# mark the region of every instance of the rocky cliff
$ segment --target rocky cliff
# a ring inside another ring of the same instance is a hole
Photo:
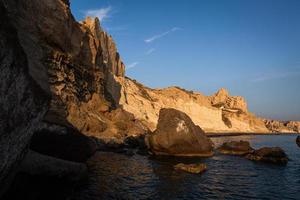
[[[117,109],[121,86],[116,82],[114,77],[124,77],[125,68],[112,37],[102,30],[98,19],[88,18],[81,22],[77,22],[71,14],[69,0],[0,0],[0,69],[1,73],[0,88],[0,185],[0,197],[4,191],[11,181],[16,173],[20,170],[21,163],[30,148],[40,153],[55,157],[51,163],[59,162],[55,158],[83,162],[95,149],[92,143],[86,136],[92,136],[106,142],[122,143],[128,137],[143,134],[148,130],[131,114],[121,109]],[[31,141],[33,135],[35,139]]]
[[[273,133],[300,133],[300,122],[294,121],[280,121],[276,120],[264,119],[264,122],[267,128]]]
[[[9,18],[4,5],[0,1],[0,85],[0,187],[0,197],[7,188],[12,180],[24,156],[27,152],[30,140],[33,134],[46,111],[48,98],[46,94],[42,90],[33,80],[28,73],[28,61],[26,55],[21,46],[17,34],[16,30],[13,26]]]
[[[119,103],[125,110],[132,113],[152,130],[154,130],[156,126],[159,112],[161,108],[173,108],[182,111],[189,115],[195,124],[200,126],[206,133],[232,133],[236,132],[245,133],[268,133],[269,131],[262,120],[256,117],[247,110],[247,104],[244,98],[239,96],[230,96],[226,89],[221,89],[215,94],[211,96],[206,96],[200,93],[191,91],[187,91],[178,87],[171,87],[163,89],[152,89],[144,86],[138,82],[125,77],[119,77],[115,79],[122,85],[121,96]]]
[[[27,56],[28,64],[28,72],[30,76],[40,87],[46,93],[51,96],[48,110],[44,118],[45,121],[65,126],[72,125],[84,134],[94,136],[106,131],[105,135],[115,135],[110,132],[118,133],[122,131],[110,120],[114,120],[107,116],[110,110],[118,107],[118,100],[120,96],[121,85],[115,81],[115,77],[123,77],[125,72],[125,67],[117,50],[116,45],[111,36],[101,29],[99,20],[88,17],[80,23],[75,20],[71,13],[69,6],[69,1],[64,0],[42,0],[44,1],[34,0],[25,1],[17,0],[13,1],[3,0],[20,39],[20,44]],[[135,124],[135,120],[131,118],[127,119],[132,119],[132,124]]]
[[[0,0],[0,124],[0,185],[8,186],[14,176],[18,172],[24,157],[28,158],[25,163],[27,168],[34,169],[39,166],[32,166],[30,160],[36,157],[40,160],[46,160],[50,163],[65,163],[59,159],[75,162],[84,162],[96,149],[93,138],[101,144],[105,143],[114,146],[124,143],[128,138],[137,137],[145,134],[149,129],[154,130],[157,124],[159,112],[163,108],[174,108],[187,114],[195,124],[199,126],[208,133],[230,133],[234,132],[253,133],[265,133],[278,128],[273,124],[256,117],[248,111],[245,99],[238,96],[230,96],[227,90],[222,89],[212,96],[206,96],[200,93],[189,91],[176,87],[171,87],[163,89],[151,89],[135,81],[125,77],[125,68],[112,37],[103,30],[98,19],[87,18],[81,22],[76,21],[70,11],[70,2],[66,0]],[[295,122],[283,124],[290,129],[299,131],[299,123]],[[6,188],[0,187],[0,196]],[[31,150],[36,151],[28,155]]]

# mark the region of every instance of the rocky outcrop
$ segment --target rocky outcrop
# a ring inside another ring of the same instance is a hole
[[[247,108],[247,104],[244,98],[240,96],[230,96],[228,91],[224,88],[221,88],[220,90],[211,97],[211,102],[213,106],[217,107],[221,107],[222,109],[234,112],[241,112],[246,113],[248,112]]]
[[[70,11],[70,4],[68,0],[30,0],[26,1],[12,0],[0,0],[0,77],[0,160],[0,186],[8,186],[17,171],[24,157],[28,153],[29,147],[44,155],[62,159],[83,162],[96,150],[90,139],[83,135],[99,137],[109,137],[119,141],[124,141],[127,137],[145,133],[144,127],[133,117],[126,118],[126,126],[120,122],[120,115],[127,115],[124,110],[109,112],[118,106],[117,101],[113,101],[119,99],[121,86],[115,81],[115,77],[124,77],[125,68],[112,37],[102,30],[98,19],[88,18],[80,23],[76,22]],[[0,187],[0,197],[7,188]],[[30,141],[34,133],[34,139]]]
[[[269,163],[278,164],[283,164],[283,165],[287,164],[288,160],[288,158],[284,151],[281,148],[277,147],[264,147],[262,148],[261,148],[252,152],[252,153],[246,155],[246,158],[250,160],[257,161],[265,162]]]
[[[24,50],[28,61],[28,74],[42,89],[44,93],[48,94],[51,98],[48,110],[43,120],[51,124],[56,124],[67,127],[72,126],[84,134],[90,136],[102,137],[106,139],[109,137],[122,140],[124,135],[131,135],[126,133],[127,128],[132,130],[128,131],[134,135],[143,133],[147,130],[140,125],[136,119],[128,118],[133,122],[127,127],[122,126],[118,119],[111,118],[110,111],[118,107],[120,95],[121,85],[114,79],[124,76],[125,68],[112,37],[101,28],[99,20],[88,17],[80,23],[76,22],[70,11],[69,2],[64,0],[45,1],[41,4],[39,0],[19,1],[13,1],[3,0],[19,36],[21,46]]]
[[[148,135],[146,138],[146,143],[148,147],[153,154],[160,155],[185,156],[201,156],[205,157],[213,155],[213,147],[212,143],[210,139],[206,137],[203,131],[200,127],[195,125],[189,117],[184,113],[180,111],[173,109],[161,109],[159,116],[159,119],[157,127],[153,134]]]
[[[264,122],[251,113],[247,111],[247,104],[242,97],[231,97],[225,89],[222,89],[213,96],[206,96],[200,93],[186,90],[176,87],[171,87],[163,89],[153,89],[146,87],[134,80],[122,77],[117,77],[116,80],[122,86],[121,93],[121,97],[119,100],[119,104],[126,110],[132,113],[148,127],[153,131],[155,130],[158,120],[159,112],[161,108],[173,108],[186,113],[192,119],[195,124],[200,126],[206,133],[232,133],[236,132],[243,133],[268,133],[269,131],[265,126]]]
[[[292,121],[280,121],[274,120],[264,119],[264,122],[266,126],[270,131],[270,132],[275,133],[300,133],[300,122]]]
[[[0,1],[0,186],[0,198],[11,182],[19,166],[28,150],[29,143],[32,135],[38,126],[41,119],[46,111],[47,105],[50,99],[36,83],[28,73],[29,69],[28,60],[19,40],[17,31],[9,17],[2,1]]]
[[[206,164],[201,163],[197,164],[186,164],[180,163],[174,166],[175,171],[176,170],[179,170],[184,171],[190,173],[199,174],[205,172],[207,168]]]
[[[229,141],[231,142],[226,142],[221,145],[217,150],[221,153],[223,154],[236,155],[243,155],[251,153],[254,149],[251,147],[249,142],[247,141]]]

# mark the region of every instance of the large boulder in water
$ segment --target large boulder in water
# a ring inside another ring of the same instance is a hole
[[[213,144],[209,138],[205,135],[203,130],[198,126],[193,123],[189,116],[182,112],[177,110],[168,108],[168,109],[165,108],[160,110],[158,123],[157,128],[154,132],[146,137],[146,143],[148,147],[153,154],[160,155],[185,156],[196,156],[207,157],[213,155]]]
[[[217,150],[221,153],[223,154],[236,155],[244,155],[250,153],[254,150],[250,145],[251,144],[247,141],[232,141],[228,142],[224,142]]]
[[[252,152],[252,153],[246,155],[246,158],[250,160],[256,161],[260,161],[265,162],[276,164],[287,164],[288,160],[288,158],[284,151],[281,148],[277,147],[264,147],[262,148],[261,148]]]
[[[300,147],[300,136],[298,136],[296,140],[297,145]]]

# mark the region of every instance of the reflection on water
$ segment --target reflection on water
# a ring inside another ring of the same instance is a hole
[[[300,199],[300,150],[295,143],[296,135],[286,135],[284,136],[237,136],[217,138],[212,139],[217,145],[225,141],[223,140],[246,140],[250,141],[251,145],[256,148],[264,146],[278,146],[284,149],[291,160],[286,167],[252,162],[240,157],[234,156],[228,156],[216,154],[214,157],[205,159],[189,158],[155,157],[148,157],[137,155],[130,157],[122,154],[98,152],[90,162],[91,174],[91,180],[87,185],[83,185],[77,192],[74,198],[77,199],[177,199]],[[202,162],[207,163],[208,169],[204,174],[200,175],[190,174],[173,170],[173,166],[180,162],[189,163]]]

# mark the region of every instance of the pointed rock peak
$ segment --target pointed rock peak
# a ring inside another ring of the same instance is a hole
[[[221,88],[221,90],[220,88],[216,94],[215,92],[215,96],[227,96],[225,97],[229,96],[229,93],[227,89],[223,88]]]
[[[83,24],[87,27],[88,27],[92,34],[97,37],[99,38],[100,36],[101,31],[102,33],[102,29],[100,25],[100,19],[99,21],[98,17],[93,18],[89,16],[87,16],[85,20],[81,23]]]

